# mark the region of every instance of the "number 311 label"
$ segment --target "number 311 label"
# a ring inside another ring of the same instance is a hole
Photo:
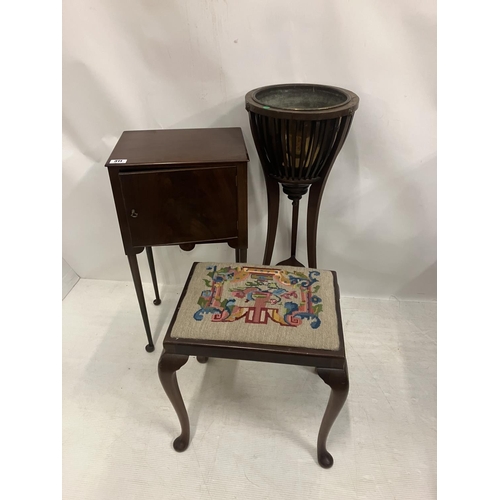
[[[127,159],[112,159],[114,160],[110,160],[110,164],[120,164],[127,163]]]

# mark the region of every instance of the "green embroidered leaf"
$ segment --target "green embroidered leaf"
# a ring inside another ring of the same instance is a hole
[[[304,273],[300,272],[294,272],[294,275],[300,278],[304,279],[308,279],[308,278]]]
[[[318,304],[314,306],[313,307],[313,312],[314,314],[318,314],[318,313],[323,311],[322,304]]]
[[[198,305],[203,308],[205,307],[208,301],[203,297],[200,296],[197,302]]]
[[[209,280],[205,279],[202,281],[204,281],[207,287],[211,287],[212,285],[212,284]]]
[[[312,293],[316,293],[320,288],[320,285],[316,285],[312,291]]]
[[[226,305],[228,301],[228,299],[223,299],[225,300],[221,301],[221,307],[224,308],[225,308]]]

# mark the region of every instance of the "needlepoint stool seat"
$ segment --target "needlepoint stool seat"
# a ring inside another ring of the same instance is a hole
[[[288,266],[263,266],[228,263],[194,263],[166,334],[158,369],[160,380],[179,417],[182,433],[174,442],[174,450],[184,451],[189,445],[189,419],[177,384],[176,371],[186,363],[190,355],[197,356],[198,361],[205,362],[211,357],[281,363],[316,367],[318,374],[331,389],[330,398],[321,424],[317,442],[318,462],[324,469],[333,466],[333,459],[326,449],[326,441],[329,431],[345,402],[349,388],[347,364],[345,354],[337,277],[335,272]]]

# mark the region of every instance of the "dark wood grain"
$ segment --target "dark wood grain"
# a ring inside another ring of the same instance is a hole
[[[353,116],[359,105],[359,97],[349,90],[316,84],[280,84],[255,89],[247,93],[245,98],[252,134],[266,180],[268,199],[268,232],[263,263],[270,264],[274,246],[278,217],[279,191],[269,179],[273,179],[282,185],[284,193],[295,203],[310,190],[307,221],[307,242],[309,267],[317,267],[316,247],[319,212],[322,196],[328,174],[347,137]],[[330,106],[314,108],[294,108],[293,99],[287,103],[287,96],[299,95],[302,91],[310,95],[326,93],[337,96]],[[283,265],[301,266],[296,257],[296,241],[298,208],[294,207],[293,217],[291,257],[279,263]],[[261,96],[271,92],[279,92],[282,98],[270,106],[261,101]]]
[[[248,201],[247,168],[247,163],[241,163],[237,165],[237,185],[236,189],[237,195],[237,207],[238,205],[237,220],[238,247],[246,251],[248,247]],[[243,262],[246,262],[246,258]]]
[[[247,263],[247,248],[242,248],[240,249],[239,262],[242,263]]]
[[[159,293],[156,273],[153,254],[152,249],[151,247],[146,247],[146,251],[149,265],[152,278],[153,285],[155,293],[155,299],[153,302],[154,305],[158,305],[161,304],[161,300],[159,296]]]
[[[140,165],[173,165],[204,164],[230,162],[248,162],[248,157],[241,130],[240,128],[205,128],[201,129],[136,130],[123,132],[105,165],[112,166],[111,160],[126,159],[126,163],[119,166],[126,169]]]
[[[158,363],[158,372],[161,383],[177,414],[181,425],[181,435],[176,438],[173,443],[174,449],[179,452],[185,451],[189,445],[190,431],[190,427],[188,415],[179,388],[177,380],[176,371],[184,365],[189,360],[188,356],[174,355],[163,352]]]
[[[264,173],[267,191],[268,213],[268,223],[265,250],[263,261],[263,265],[270,265],[274,248],[277,231],[278,219],[279,215],[280,197],[279,184],[276,180],[271,178],[267,173]]]
[[[206,363],[210,357],[311,366],[316,367],[316,372],[331,389],[330,397],[319,430],[317,442],[317,454],[319,466],[330,469],[334,461],[326,446],[328,435],[346,400],[349,389],[349,384],[340,306],[340,295],[336,273],[332,271],[332,276],[335,292],[335,305],[338,323],[339,347],[338,351],[244,343],[171,338],[171,332],[187,292],[189,284],[198,263],[194,263],[166,334],[163,345],[164,350],[159,365],[159,373],[161,382],[176,411],[181,423],[182,433],[174,442],[174,448],[178,451],[184,451],[189,443],[189,419],[178,387],[175,371],[185,363],[190,355],[194,355],[200,363]]]
[[[138,253],[133,249],[128,222],[128,217],[121,189],[121,185],[119,176],[120,168],[115,166],[108,168],[108,170],[117,216],[124,249],[126,255]]]
[[[238,216],[237,171],[236,167],[216,167],[207,169],[178,169],[151,171],[125,172],[120,174],[121,187],[127,212],[132,244],[138,246],[164,245],[211,240],[224,240],[238,237]]]
[[[330,468],[334,462],[332,455],[327,451],[326,444],[328,436],[332,426],[343,407],[348,395],[349,389],[349,385],[347,361],[341,370],[335,370],[322,368],[318,368],[317,372],[320,377],[330,388],[331,392],[325,413],[320,426],[317,443],[317,455],[320,466],[324,468]]]
[[[108,169],[125,255],[133,257],[131,267],[148,341],[147,351],[153,350],[149,323],[143,297],[139,273],[134,270],[137,260],[136,255],[146,247],[156,296],[154,303],[158,306],[160,302],[151,247],[162,245],[179,245],[184,251],[191,251],[196,244],[225,242],[237,251],[238,260],[245,261],[248,244],[247,181],[247,165],[248,157],[241,129],[237,128],[216,128],[212,129],[193,129],[129,131],[123,133],[106,164]],[[127,163],[111,163],[115,159],[125,159]]]
[[[137,258],[136,254],[132,254],[128,256],[129,263],[138,300],[146,332],[148,343],[145,348],[147,352],[154,352],[154,344],[152,338],[151,332],[145,301]]]
[[[307,243],[308,263],[309,267],[317,268],[317,236],[319,216],[321,202],[326,183],[334,163],[346,139],[351,126],[353,117],[349,115],[340,120],[335,132],[335,139],[326,161],[326,166],[321,173],[320,181],[312,184],[309,193],[307,217]]]
[[[339,349],[335,351],[307,348],[246,343],[244,342],[238,343],[223,341],[213,341],[197,339],[176,339],[171,337],[171,332],[181,306],[186,294],[190,279],[198,263],[194,263],[174,313],[162,345],[166,351],[171,353],[189,355],[270,362],[330,368],[343,368],[345,360],[345,353],[340,304],[340,293],[338,285],[336,272],[332,271],[332,276],[335,292],[335,303],[337,318],[337,327],[339,338]]]

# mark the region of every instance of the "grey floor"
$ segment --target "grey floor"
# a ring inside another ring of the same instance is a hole
[[[152,355],[144,351],[145,337],[132,283],[88,280],[81,279],[63,302],[63,499],[86,499],[214,499],[436,499],[436,303],[346,298],[341,299],[351,386],[347,403],[332,429],[327,446],[336,460],[332,469],[324,470],[316,464],[315,447],[318,428],[328,399],[329,389],[310,368],[218,359],[201,366],[193,357],[179,372],[178,379],[191,420],[192,440],[189,449],[180,455],[172,449],[172,442],[179,432],[178,420],[158,380],[156,366],[161,350],[160,345],[181,289],[162,287],[162,306],[153,307],[151,285],[144,285],[157,349]]]

